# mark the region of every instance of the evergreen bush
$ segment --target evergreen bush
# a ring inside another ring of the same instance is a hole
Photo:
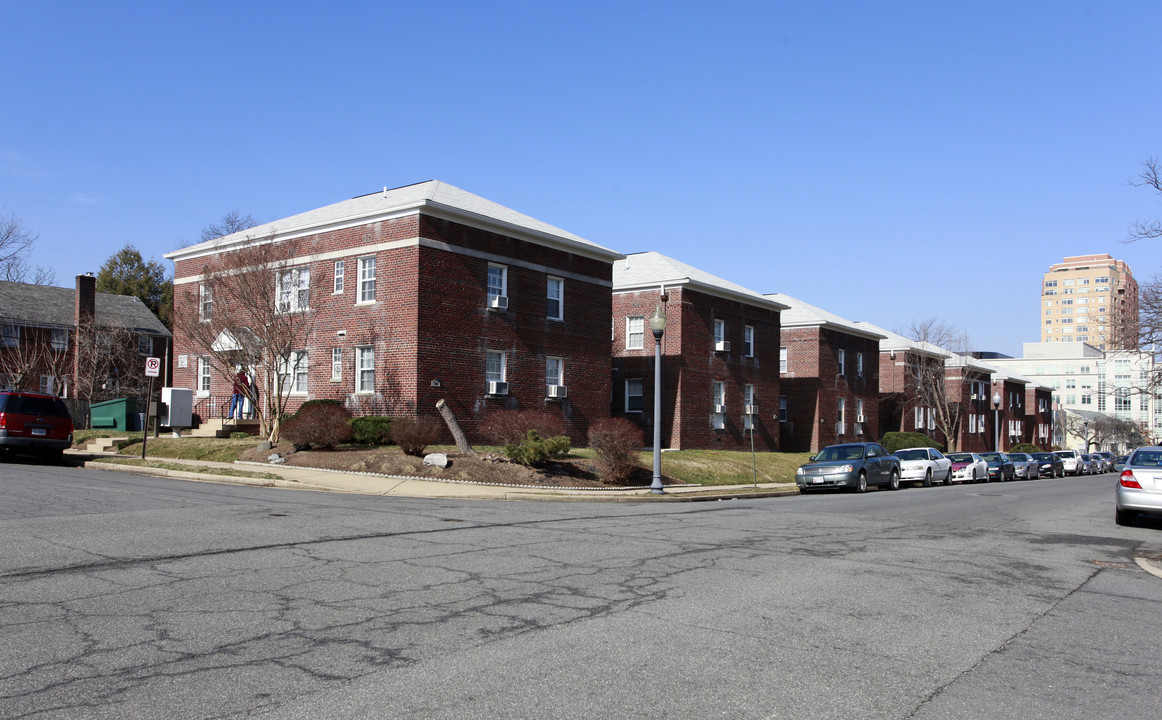
[[[353,417],[349,422],[353,433],[353,442],[363,445],[387,445],[392,443],[392,435],[391,431],[392,419],[388,417],[378,416]]]
[[[543,465],[553,459],[562,457],[570,451],[570,441],[568,437],[563,435],[549,438],[541,438],[535,430],[529,430],[526,434],[525,439],[518,445],[510,444],[505,446],[505,453],[512,461],[532,467]]]

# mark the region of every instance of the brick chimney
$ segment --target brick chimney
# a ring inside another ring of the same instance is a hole
[[[75,307],[75,322],[73,348],[73,372],[72,383],[73,393],[78,393],[80,388],[79,384],[81,372],[80,364],[82,351],[81,332],[82,327],[89,326],[95,317],[95,276],[91,273],[76,276]]]

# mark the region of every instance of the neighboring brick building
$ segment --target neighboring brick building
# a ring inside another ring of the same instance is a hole
[[[949,451],[981,452],[991,450],[994,443],[994,423],[992,403],[992,374],[996,369],[968,355],[955,354],[945,361],[946,377],[946,390],[951,400],[961,407],[959,427],[955,438],[948,439],[945,444]]]
[[[999,422],[999,432],[991,441],[1002,452],[1007,451],[1017,444],[1029,441],[1034,429],[1027,416],[1028,411],[1026,387],[1032,383],[1026,378],[995,367],[992,376],[992,395],[989,400],[989,406],[993,411],[993,422]],[[999,393],[1000,401],[999,407],[994,406]],[[996,434],[996,425],[992,431]],[[996,440],[999,435],[999,446]]]
[[[0,281],[0,389],[17,389],[99,401],[115,397],[136,396],[140,382],[144,376],[144,358],[148,355],[166,359],[170,331],[137,297],[95,292],[95,277],[90,274],[77,276],[75,289]],[[90,337],[86,351],[98,357],[85,358],[85,353],[77,354],[79,326],[82,339]],[[76,412],[78,425],[84,426],[86,412],[83,407]],[[144,388],[140,388],[140,399],[144,400]]]
[[[944,430],[956,426],[959,408],[945,399],[947,395],[944,391],[945,363],[954,353],[931,343],[913,340],[869,323],[855,322],[857,326],[864,327],[883,336],[879,343],[879,427],[881,434],[894,431],[922,433],[946,446]]]
[[[663,447],[678,449],[700,448],[749,449],[752,429],[755,449],[769,451],[779,450],[777,403],[779,393],[780,312],[786,305],[655,252],[632,254],[614,264],[613,325],[613,412],[641,425],[649,440],[653,432],[655,344],[648,319],[660,305],[668,318],[662,341],[663,393],[661,439]]]
[[[294,311],[309,308],[313,321],[309,341],[291,354],[297,366],[290,384],[291,410],[309,398],[339,399],[356,414],[437,417],[436,401],[445,398],[470,438],[480,439],[479,424],[490,413],[504,408],[560,411],[574,442],[583,442],[590,422],[609,415],[610,361],[608,349],[612,264],[621,254],[437,180],[358,197],[167,254],[175,262],[175,316],[207,296],[199,285],[226,251],[262,243],[284,244],[295,256],[288,259],[290,290],[280,290],[279,302]],[[230,396],[229,369],[222,370],[223,357],[194,345],[175,328],[175,384],[196,389],[204,413],[221,416]]]
[[[882,435],[879,422],[879,341],[885,338],[882,334],[785,294],[777,293],[765,297],[788,306],[782,313],[781,373],[780,386],[781,447],[784,451],[813,452],[832,444],[846,442],[878,441]]]

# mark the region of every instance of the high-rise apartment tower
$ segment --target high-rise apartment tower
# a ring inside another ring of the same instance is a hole
[[[1041,342],[1086,342],[1102,351],[1129,350],[1137,348],[1138,324],[1138,285],[1126,263],[1106,254],[1066,257],[1062,262],[1053,264],[1043,278],[1041,300]]]

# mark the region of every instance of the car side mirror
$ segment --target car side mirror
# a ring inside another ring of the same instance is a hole
[[[809,457],[808,462],[814,462],[816,458],[817,457],[813,455]]]

